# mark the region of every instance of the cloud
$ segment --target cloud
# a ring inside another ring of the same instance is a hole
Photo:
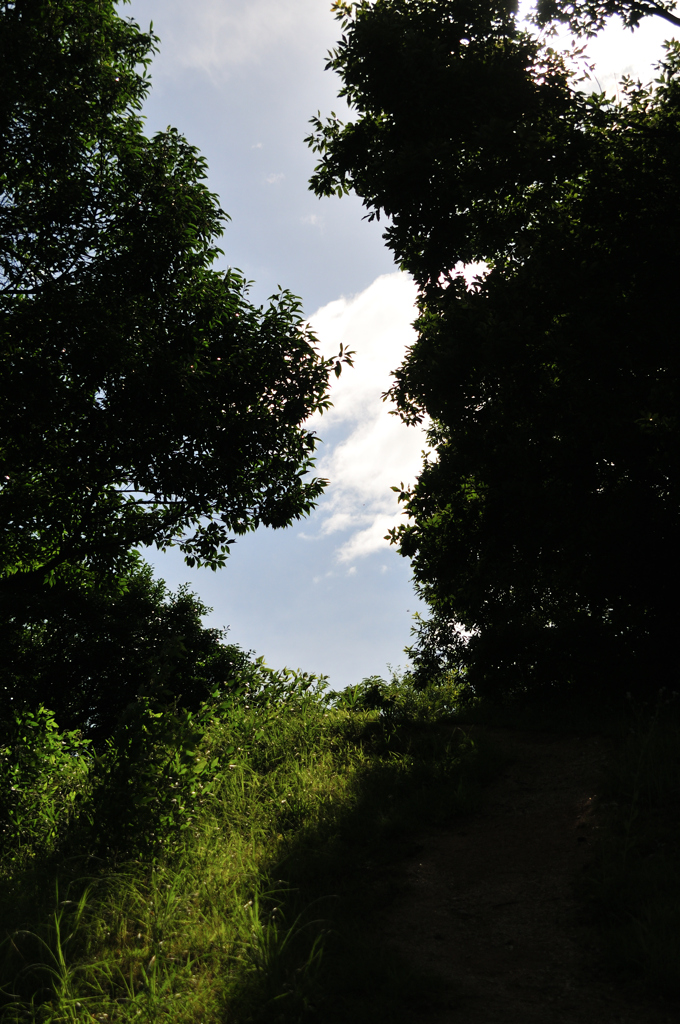
[[[282,173],[271,173],[265,179],[268,184],[275,184],[279,182],[285,178],[285,175]]]
[[[330,485],[313,521],[320,535],[339,534],[337,553],[339,562],[346,563],[388,546],[384,538],[387,530],[404,519],[392,486],[414,481],[420,467],[426,438],[421,428],[405,426],[391,411],[394,407],[380,397],[391,385],[391,372],[402,362],[407,347],[416,339],[412,324],[415,317],[416,286],[406,274],[396,273],[378,278],[367,290],[349,299],[341,298],[321,308],[310,320],[324,355],[335,355],[341,343],[355,351],[354,368],[345,370],[332,387],[333,408],[309,421],[322,438],[329,433],[340,439],[323,446],[316,472],[330,480]]]
[[[354,532],[350,537],[338,550],[338,558],[341,563],[349,562],[370,554],[387,546],[389,542],[385,538],[388,530],[395,526],[396,508],[392,513],[375,515],[371,524],[364,529]]]
[[[291,54],[314,43],[316,37],[322,37],[322,55],[329,32],[329,5],[313,0],[196,0],[189,4],[184,0],[164,0],[162,12],[156,11],[154,28],[161,38],[162,63],[155,64],[156,74],[169,76],[181,69],[199,69],[215,81],[222,80],[233,72],[248,65],[264,63],[284,54],[290,59]],[[144,29],[150,21],[151,0],[133,0],[131,7],[121,9],[122,16],[132,16]]]
[[[412,324],[417,314],[415,303],[417,289],[410,276],[398,272],[379,277],[366,290],[350,298],[342,297],[321,308],[309,320],[318,337],[321,352],[327,356],[335,355],[341,343],[355,351],[354,368],[347,370],[332,386],[333,409],[314,420],[317,426],[365,420],[364,412],[367,401],[375,414],[388,408],[379,397],[391,386],[391,371],[401,364],[406,348],[416,339]]]

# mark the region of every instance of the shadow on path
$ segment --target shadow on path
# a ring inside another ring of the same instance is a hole
[[[479,812],[450,828],[424,831],[414,838],[417,851],[403,862],[403,887],[377,922],[385,944],[418,969],[436,976],[451,993],[450,1010],[440,997],[430,1006],[424,1004],[413,1018],[413,1024],[614,1024],[671,1024],[677,1020],[678,1008],[659,1002],[643,1001],[607,980],[599,962],[598,947],[575,890],[593,855],[598,837],[597,793],[606,754],[605,741],[598,737],[579,738],[490,729],[487,736],[509,759],[500,776],[490,784]]]

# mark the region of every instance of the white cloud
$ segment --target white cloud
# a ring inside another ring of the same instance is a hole
[[[417,314],[415,303],[417,289],[411,278],[404,274],[398,272],[379,277],[364,291],[348,299],[343,297],[321,308],[309,320],[318,337],[322,354],[333,356],[341,343],[355,351],[354,368],[343,373],[332,387],[333,409],[316,419],[316,425],[364,420],[366,403],[372,403],[373,412],[388,408],[379,398],[391,385],[391,371],[400,366],[406,347],[415,340],[415,333],[411,325]]]
[[[160,36],[163,61],[155,66],[157,75],[171,75],[179,69],[199,69],[214,81],[222,80],[232,72],[250,64],[261,64],[285,52],[290,60],[291,53],[312,43],[318,35],[323,40],[320,52],[323,57],[329,29],[329,5],[315,0],[193,0],[192,4],[183,0],[164,0],[162,11],[156,11],[154,28]],[[123,16],[133,16],[144,29],[149,24],[149,13],[155,5],[149,0],[133,0],[131,7],[120,7]]]
[[[414,481],[419,470],[425,439],[423,429],[405,426],[398,417],[390,414],[394,406],[380,397],[392,384],[391,372],[403,361],[406,349],[416,338],[411,324],[417,313],[415,308],[416,288],[412,280],[403,273],[381,276],[365,291],[349,299],[341,298],[320,309],[310,320],[325,355],[334,355],[341,344],[355,350],[354,367],[345,369],[332,388],[333,408],[309,422],[322,438],[331,432],[342,434],[342,440],[323,447],[316,471],[331,481],[315,520],[320,534],[345,534],[336,553],[343,564],[387,546],[384,536],[388,529],[404,520],[392,486]]]
[[[350,538],[338,549],[338,557],[341,562],[348,562],[365,556],[388,545],[388,541],[385,539],[388,530],[394,526],[397,519],[396,510],[388,514],[380,514],[375,516],[372,523],[367,527],[352,534]]]
[[[282,173],[271,173],[265,179],[268,184],[275,184],[279,182],[285,178],[285,175]]]

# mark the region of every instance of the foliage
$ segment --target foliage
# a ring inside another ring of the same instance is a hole
[[[93,805],[97,808],[91,821],[98,849],[123,849],[128,857],[133,849],[147,853],[171,848],[178,836],[193,825],[198,809],[225,787],[224,777],[239,760],[239,751],[248,751],[251,764],[258,765],[258,748],[266,743],[267,730],[275,730],[277,718],[283,713],[301,714],[317,705],[326,685],[324,678],[288,670],[278,671],[268,668],[261,658],[253,660],[242,653],[233,667],[231,683],[219,685],[194,713],[186,707],[160,706],[144,697],[129,706],[113,734],[109,738],[95,768]],[[221,724],[227,725],[232,741],[210,742],[212,731]],[[267,763],[259,768],[268,771]]]
[[[133,552],[115,574],[103,578],[83,568],[57,580],[32,602],[29,612],[0,624],[0,632],[7,661],[3,671],[0,710],[10,714],[17,708],[35,708],[41,703],[51,708],[62,728],[82,730],[99,745],[114,730],[126,708],[142,696],[156,707],[177,704],[193,711],[218,686],[227,687],[248,661],[248,656],[234,644],[226,644],[225,631],[203,627],[201,620],[208,610],[186,587],[171,595],[164,583],[153,578],[152,569]]]
[[[96,747],[76,731],[60,729],[51,710],[11,709],[3,723],[0,753],[0,811],[4,823],[3,856],[13,872],[23,863],[60,849],[61,842],[73,843],[67,833],[75,831],[81,850],[153,854],[169,850],[193,823],[197,809],[225,776],[224,762],[237,759],[236,745],[221,742],[218,757],[205,755],[212,729],[227,726],[252,758],[281,713],[300,715],[312,708],[324,709],[325,678],[289,670],[277,671],[232,646],[224,651],[230,655],[231,678],[220,683],[200,702],[193,692],[194,710],[177,700],[141,695],[129,702]]]
[[[0,805],[1,839],[4,861],[13,866],[20,865],[28,857],[37,855],[57,844],[78,810],[81,801],[90,795],[89,775],[93,762],[88,742],[76,732],[60,731],[51,712],[41,706],[34,711],[15,712],[4,725],[0,742]]]
[[[530,34],[517,28],[509,3],[468,0],[380,0],[374,3],[334,4],[345,33],[327,63],[342,79],[341,93],[356,116],[344,126],[334,115],[324,123],[317,116],[311,122],[315,130],[307,140],[321,158],[310,183],[317,196],[354,191],[362,198],[370,220],[383,214],[390,220],[383,237],[397,260],[425,290],[434,286],[460,262],[472,263],[512,250],[536,214],[561,193],[564,179],[580,167],[582,138],[574,131],[585,100],[569,89],[570,74],[560,56],[543,49]]]
[[[355,711],[377,711],[383,723],[395,726],[406,723],[410,726],[455,721],[463,707],[468,706],[467,689],[463,681],[452,671],[446,677],[416,689],[414,685],[414,679],[411,673],[400,674],[392,671],[389,682],[377,675],[365,678],[360,683],[330,695],[330,701],[334,707]]]
[[[348,125],[316,119],[311,143],[321,157],[311,184],[318,194],[355,189],[372,215],[387,214],[386,243],[420,285],[418,335],[389,392],[407,424],[430,418],[429,449],[415,487],[396,487],[410,521],[390,534],[412,563],[417,588],[432,610],[431,620],[417,623],[413,661],[420,680],[461,668],[477,694],[497,697],[579,687],[587,691],[652,686],[676,671],[674,624],[678,615],[678,433],[679,371],[674,283],[678,277],[680,45],[669,43],[654,86],[624,82],[621,100],[585,94],[574,63],[520,30],[508,8],[448,0],[378,0],[374,3],[336,4],[345,34],[330,58],[355,116]],[[459,267],[476,260],[487,265],[476,281],[466,284]]]
[[[221,273],[212,268],[227,217],[205,185],[206,161],[173,128],[147,139],[142,130],[141,105],[149,89],[147,70],[157,39],[117,13],[113,0],[8,0],[0,5],[0,349],[0,524],[4,541],[0,558],[0,597],[6,617],[40,600],[46,582],[61,581],[84,568],[103,577],[120,566],[136,546],[178,544],[190,564],[222,565],[234,536],[263,524],[281,528],[310,511],[323,488],[323,481],[307,477],[317,439],[303,424],[310,414],[327,407],[329,374],[348,356],[323,360],[303,319],[298,299],[284,291],[259,309],[248,302],[248,284],[237,270]]]
[[[0,1014],[6,1022],[109,1019],[120,1024],[143,1017],[171,1022],[279,1020],[370,1021],[384,1011],[396,1022],[410,1020],[413,999],[436,998],[430,980],[419,978],[412,967],[387,956],[368,919],[390,892],[390,863],[410,822],[445,820],[474,806],[485,761],[465,732],[451,727],[451,712],[411,728],[404,714],[398,731],[375,712],[329,706],[324,680],[291,671],[275,672],[252,658],[242,673],[240,695],[217,692],[193,714],[166,709],[160,716],[143,703],[91,765],[91,777],[75,817],[66,798],[60,804],[61,824],[50,850],[43,843],[20,865],[5,846],[0,857],[0,916],[3,926]],[[396,680],[392,685],[403,694],[408,681]],[[33,812],[39,820],[44,806],[36,799]]]

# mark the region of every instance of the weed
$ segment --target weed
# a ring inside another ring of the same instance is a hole
[[[0,897],[5,933],[2,955],[0,1018],[8,1023],[106,1020],[115,1024],[149,1021],[188,1024],[234,1021],[369,1020],[377,1005],[365,996],[368,985],[390,1008],[389,1019],[408,1019],[409,993],[432,989],[433,981],[420,979],[372,936],[370,915],[391,892],[390,866],[416,824],[469,812],[478,799],[485,758],[477,743],[456,725],[452,694],[415,694],[403,678],[380,686],[384,704],[371,710],[364,701],[328,696],[324,680],[290,672],[273,673],[258,661],[239,690],[217,691],[196,713],[174,707],[159,710],[143,700],[129,712],[112,742],[91,757],[75,812],[68,794],[54,791],[49,813],[58,823],[47,841],[22,838],[22,860],[8,847],[0,868],[6,884]],[[83,754],[75,746],[72,755],[80,766]],[[43,806],[36,797],[33,807],[38,818]]]

